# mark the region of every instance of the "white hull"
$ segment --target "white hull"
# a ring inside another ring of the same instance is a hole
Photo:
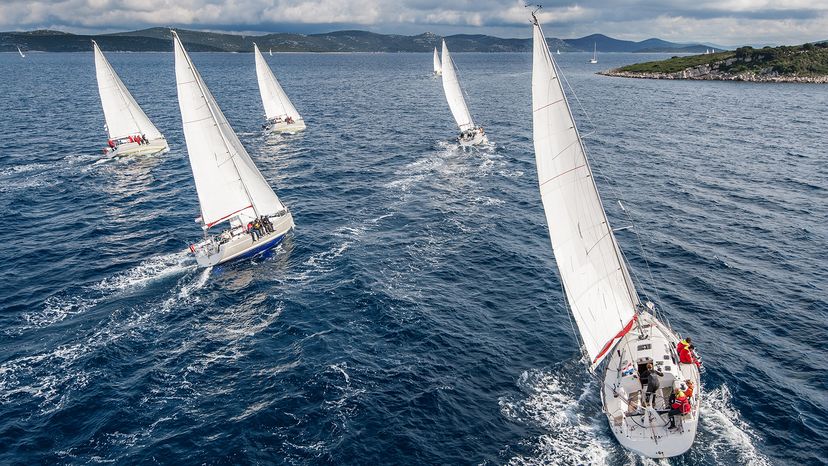
[[[305,130],[306,126],[303,120],[300,120],[290,123],[283,122],[275,124],[270,123],[266,127],[267,131],[274,133],[293,133]]]
[[[693,364],[679,364],[676,349],[679,339],[677,335],[647,312],[638,316],[640,326],[634,325],[612,350],[612,354],[607,357],[602,390],[602,402],[613,433],[623,446],[643,456],[654,458],[667,458],[683,454],[692,446],[696,434],[700,410],[701,392],[698,368]],[[670,418],[667,412],[670,393],[686,380],[691,380],[695,386],[691,401],[692,410],[688,415],[675,415],[677,429],[669,430]],[[637,375],[640,367],[645,367],[647,362],[651,362],[664,373],[656,396],[655,407],[643,407],[646,385],[643,386]],[[631,363],[634,370],[632,374],[621,375],[625,368]]]
[[[226,241],[222,241],[219,236],[212,236],[201,242],[190,247],[199,266],[204,267],[214,266],[238,258],[254,255],[271,248],[280,242],[287,233],[294,228],[293,216],[286,210],[282,215],[270,217],[274,231],[263,236],[253,241],[251,234],[244,231],[242,227],[237,227],[232,230],[232,236]]]
[[[458,137],[458,141],[461,146],[465,147],[477,145],[488,144],[488,139],[486,135],[481,130],[480,132],[476,132],[472,138],[466,138]]]
[[[598,62],[598,60],[596,59],[591,59],[589,63],[592,64],[597,64]]]
[[[152,155],[161,153],[165,153],[169,151],[169,147],[165,139],[161,137],[161,139],[150,140],[149,144],[127,143],[119,144],[116,149],[107,151],[107,155],[116,158],[120,157]]]

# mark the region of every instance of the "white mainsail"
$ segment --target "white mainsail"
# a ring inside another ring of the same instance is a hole
[[[442,82],[447,100],[452,113],[461,131],[469,130],[475,127],[474,123],[464,98],[449,51],[444,40],[442,41]]]
[[[556,70],[556,66],[539,25],[534,24],[532,94],[533,116],[533,134],[540,189],[555,258],[567,300],[593,368],[601,362],[609,350],[633,325],[639,300],[609,224],[582,143]]]
[[[265,60],[256,44],[254,42],[254,50],[257,78],[266,116],[269,120],[278,117],[290,117],[296,121],[303,120],[276,79],[272,71]]]
[[[256,167],[218,106],[183,47],[177,34],[173,32],[174,39],[176,82],[186,144],[201,208],[202,222],[207,228],[236,216],[252,219],[259,216],[276,214],[284,208],[277,196]]]
[[[433,62],[434,74],[438,74],[438,75],[442,73],[442,68],[440,58],[438,54],[437,48],[435,46],[433,53]]]
[[[116,139],[139,134],[146,135],[149,140],[159,139],[163,137],[134,99],[106,59],[95,41],[93,41],[93,47],[95,59],[97,82],[107,128],[110,139]]]

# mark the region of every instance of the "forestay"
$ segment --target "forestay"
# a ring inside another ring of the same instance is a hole
[[[537,23],[534,28],[532,93],[533,103],[533,134],[540,189],[554,254],[570,309],[574,317],[593,368],[601,362],[610,348],[631,328],[639,301],[604,211],[584,149],[561,84],[555,65],[540,27]]]
[[[275,77],[256,44],[254,42],[254,50],[257,78],[260,91],[266,116],[269,119],[288,116],[297,122],[301,117],[278,82]]]
[[[435,47],[433,51],[433,63],[434,73],[437,74],[441,74],[442,70],[441,64],[436,47]]]
[[[442,82],[447,100],[452,113],[461,131],[471,129],[475,126],[464,98],[449,51],[446,45],[445,40],[442,43]]]
[[[97,44],[93,41],[97,81],[107,129],[110,139],[116,139],[139,134],[146,135],[149,140],[158,139],[163,137],[136,102],[104,56]]]
[[[176,80],[186,143],[202,213],[202,223],[209,227],[238,215],[251,219],[260,215],[272,215],[283,209],[283,205],[256,167],[213,98],[183,47],[177,34],[173,33],[174,39]]]

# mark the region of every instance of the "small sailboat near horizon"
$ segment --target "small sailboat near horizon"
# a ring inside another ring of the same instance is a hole
[[[150,155],[168,152],[170,148],[165,138],[142,110],[103,54],[97,43],[93,40],[93,51],[95,59],[96,77],[108,135],[108,147],[104,148],[104,153],[113,157],[122,157],[132,155]]]
[[[597,54],[597,43],[594,43],[594,48],[593,57],[591,58],[589,63],[592,64],[596,64],[598,63]]]
[[[559,75],[559,70],[550,52],[540,25],[533,12],[533,61],[532,84],[533,135],[539,186],[551,243],[568,308],[577,327],[581,347],[588,358],[588,369],[596,378],[600,378],[602,407],[613,433],[621,445],[643,456],[654,458],[665,458],[684,454],[692,445],[696,435],[700,412],[701,392],[699,369],[694,363],[684,364],[677,354],[678,335],[657,316],[655,305],[648,301],[641,303],[626,262],[610,226],[586,154],[585,147],[574,120]],[[652,364],[661,374],[653,402],[645,402],[647,364]],[[670,409],[674,400],[666,401],[674,392],[680,407],[674,414],[675,426],[671,428]],[[689,380],[694,388],[687,401],[684,389],[690,388]]]
[[[269,50],[269,56],[273,56],[272,49],[271,47]]]
[[[258,254],[274,247],[294,228],[292,215],[273,190],[256,166],[234,132],[182,45],[177,33],[173,30],[177,91],[187,149],[202,215],[197,220],[202,226],[205,239],[189,246],[199,266],[207,267]],[[220,225],[226,227],[220,235],[209,235],[208,230]]]
[[[258,84],[267,120],[263,128],[273,132],[294,133],[306,129],[306,124],[286,94],[262,55],[257,45],[254,43],[255,64]]]
[[[557,55],[560,55],[561,53],[559,49],[557,49],[556,52]]]
[[[16,46],[16,47],[21,58],[25,58],[26,56],[22,51],[19,46]]]
[[[442,67],[439,55],[438,54],[437,48],[435,47],[433,51],[433,74],[436,76],[441,76],[442,74]]]
[[[471,116],[467,105],[448,49],[444,39],[442,42],[442,82],[445,94],[452,114],[460,130],[460,134],[458,140],[461,146],[468,146],[488,143],[488,140],[482,127],[475,124]]]

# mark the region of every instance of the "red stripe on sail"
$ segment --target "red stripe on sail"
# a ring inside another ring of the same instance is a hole
[[[595,358],[593,361],[593,364],[598,360],[610,349],[613,342],[621,338],[627,334],[631,329],[638,316],[637,313],[624,328],[620,331],[609,341],[605,345],[599,354]]]
[[[253,207],[252,204],[248,206],[231,213],[215,221],[208,224],[207,227],[209,228],[218,223],[240,212]]]

